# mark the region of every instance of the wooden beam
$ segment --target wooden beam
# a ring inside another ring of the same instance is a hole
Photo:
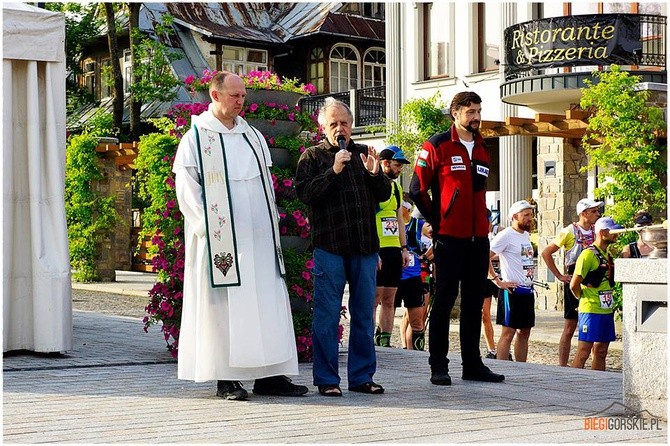
[[[135,155],[120,155],[115,158],[115,165],[119,166],[126,165],[132,165],[137,156]]]
[[[551,122],[565,119],[565,116],[561,115],[542,113],[539,113],[535,114],[535,122]]]
[[[507,125],[511,125],[522,126],[525,124],[532,124],[536,121],[535,120],[531,118],[507,117],[505,121]]]
[[[118,150],[118,146],[114,144],[98,144],[96,147],[96,152],[104,153],[107,152],[114,151]]]
[[[592,114],[593,113],[581,110],[566,110],[565,114],[565,118],[568,119],[572,119],[584,121],[588,120],[588,119]]]
[[[482,120],[480,124],[480,129],[493,129],[497,127],[504,126],[506,122],[498,121],[488,121]]]

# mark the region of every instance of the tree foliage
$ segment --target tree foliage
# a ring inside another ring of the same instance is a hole
[[[77,281],[88,282],[99,279],[97,264],[99,242],[114,228],[118,218],[114,205],[114,196],[104,197],[92,187],[93,182],[102,179],[103,175],[98,164],[98,156],[95,150],[98,139],[87,133],[70,137],[66,149],[65,206],[71,267],[73,271],[72,278]]]
[[[65,21],[65,34],[66,68],[68,75],[66,86],[66,92],[67,112],[69,113],[83,106],[94,102],[93,96],[77,84],[75,76],[81,73],[80,64],[84,48],[96,39],[99,35],[102,22],[96,15],[96,4],[87,3],[61,2],[49,2],[45,4],[45,9],[64,13]]]
[[[424,142],[436,133],[447,131],[450,127],[452,122],[449,116],[442,113],[445,105],[441,99],[439,91],[429,98],[415,98],[404,103],[399,110],[399,118],[397,122],[391,121],[386,121],[386,143],[399,146],[404,152],[408,160],[412,161],[415,155],[421,148]]]
[[[134,53],[133,70],[134,80],[131,86],[131,93],[138,102],[145,103],[155,100],[170,101],[176,97],[176,87],[181,83],[172,72],[171,63],[181,57],[158,39],[162,36],[168,37],[175,32],[172,27],[173,18],[165,13],[162,17],[162,23],[155,23],[154,28],[158,38],[154,39],[137,29],[131,29],[130,32],[134,42],[137,42],[133,49]]]
[[[45,9],[52,11],[64,13],[66,27],[65,31],[66,47],[66,67],[69,73],[78,74],[81,72],[80,63],[83,51],[85,47],[96,39],[99,35],[102,22],[96,15],[96,5],[91,3],[57,2],[49,2],[45,4]]]
[[[586,80],[588,87],[584,89],[580,105],[586,109],[591,108],[596,111],[589,121],[587,132],[582,142],[590,160],[583,170],[599,167],[599,185],[594,192],[597,196],[611,199],[612,204],[608,206],[608,214],[623,224],[632,224],[634,213],[639,209],[645,209],[657,217],[665,215],[667,195],[666,156],[666,146],[662,145],[658,136],[666,127],[661,108],[648,106],[650,91],[637,88],[641,77],[631,75],[614,64],[609,71],[595,71],[594,76],[600,80],[596,83]],[[601,143],[593,146],[593,138]]]
[[[599,79],[598,83],[586,80],[587,87],[582,91],[581,107],[595,111],[589,122],[582,144],[589,157],[588,163],[582,170],[597,168],[599,185],[594,191],[597,196],[612,200],[606,212],[618,222],[627,226],[632,226],[635,212],[640,209],[645,209],[655,216],[665,218],[667,197],[666,148],[657,136],[666,127],[661,108],[648,106],[650,91],[637,88],[641,78],[622,71],[617,65],[612,65],[609,71],[596,71],[592,74]],[[614,310],[620,315],[623,303],[621,285],[617,284],[614,291]],[[618,248],[635,239],[635,234],[622,234],[618,241]],[[593,145],[593,139],[597,139],[601,143]]]

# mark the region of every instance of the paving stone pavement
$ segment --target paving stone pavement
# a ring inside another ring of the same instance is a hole
[[[3,442],[9,443],[373,443],[554,443],[667,442],[667,423],[661,423],[658,430],[584,430],[585,418],[593,415],[615,417],[622,416],[622,377],[621,373],[603,372],[504,361],[484,360],[493,369],[506,375],[505,384],[467,382],[460,379],[460,358],[451,356],[453,387],[430,385],[426,352],[378,349],[378,369],[375,380],[386,387],[385,395],[362,395],[345,391],[344,398],[320,397],[311,383],[311,364],[301,364],[295,383],[309,385],[311,392],[305,397],[286,398],[251,395],[246,402],[226,401],[216,397],[214,383],[195,383],[176,380],[177,363],[167,352],[162,338],[154,332],[145,334],[138,319],[74,311],[74,350],[62,356],[14,353],[5,356],[3,362]],[[340,370],[346,386],[346,351],[340,355]]]

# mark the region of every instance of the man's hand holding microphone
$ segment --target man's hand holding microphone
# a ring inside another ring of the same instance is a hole
[[[344,135],[340,135],[336,138],[340,150],[336,153],[334,162],[333,169],[336,174],[339,174],[349,162],[351,159],[351,153],[346,148],[346,138]]]
[[[346,149],[347,144],[345,135],[340,135],[336,138],[340,150],[336,153],[333,168],[334,172],[337,174],[341,173],[344,168],[350,161],[352,155],[350,151]],[[360,154],[361,161],[367,170],[374,175],[379,171],[379,163],[375,149],[371,146],[368,146],[368,155]]]

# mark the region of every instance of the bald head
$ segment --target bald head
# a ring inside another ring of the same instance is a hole
[[[235,119],[240,113],[243,107],[246,94],[246,90],[244,82],[238,75],[228,72],[220,72],[215,75],[210,82],[210,87],[209,91],[212,102],[213,112],[216,117],[229,128],[233,128]]]

